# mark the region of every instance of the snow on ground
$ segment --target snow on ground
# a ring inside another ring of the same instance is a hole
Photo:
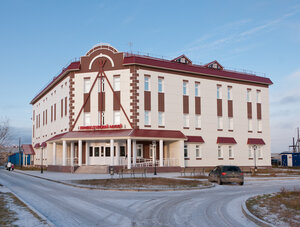
[[[8,206],[9,210],[16,213],[16,218],[18,219],[11,224],[14,226],[24,226],[28,227],[35,226],[48,226],[46,223],[41,220],[40,220],[32,214],[27,206],[23,206],[20,204],[15,203],[14,199],[12,197],[13,195],[10,190],[5,187],[1,186],[0,187],[0,193],[4,193],[4,197],[7,203],[7,208]]]

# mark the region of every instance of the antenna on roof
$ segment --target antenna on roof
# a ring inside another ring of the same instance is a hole
[[[128,43],[130,50],[131,55],[132,53],[132,49],[133,43],[131,42]]]

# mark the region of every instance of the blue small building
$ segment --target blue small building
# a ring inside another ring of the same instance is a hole
[[[8,157],[8,161],[15,165],[16,166],[20,166],[20,165],[24,166],[33,165],[33,158],[35,154],[34,150],[33,149],[31,144],[25,144],[20,147],[22,148],[20,152],[17,152],[9,156]]]
[[[300,167],[300,153],[287,152],[283,152],[282,154],[281,152],[281,160],[282,166],[293,167]]]

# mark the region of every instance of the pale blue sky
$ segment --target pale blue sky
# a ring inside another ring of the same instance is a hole
[[[29,103],[38,91],[55,76],[72,58],[82,56],[94,45],[100,42],[109,43],[121,51],[130,51],[129,42],[133,43],[132,50],[146,53],[171,59],[185,53],[195,63],[207,63],[213,60],[217,60],[225,67],[251,70],[256,72],[265,73],[275,83],[270,89],[270,108],[272,143],[272,152],[280,152],[286,150],[296,132],[296,127],[300,125],[300,63],[300,1],[294,0],[221,1],[77,1],[33,1],[29,0],[7,1],[1,0],[0,5],[0,62],[1,68],[0,75],[1,79],[0,98],[0,118],[8,117],[13,128],[20,128],[20,133],[27,133],[26,141],[30,136],[31,120],[31,107]]]

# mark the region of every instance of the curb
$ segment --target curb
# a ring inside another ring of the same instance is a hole
[[[13,191],[9,189],[10,194],[11,193],[18,199],[28,207],[28,209],[29,209],[38,216],[44,221],[45,221],[48,226],[55,226],[54,223],[53,223],[47,218],[37,210],[30,205],[14,192]]]
[[[42,177],[33,175],[19,171],[14,171],[17,173],[33,177],[45,180],[52,182],[61,184],[74,187],[83,189],[96,190],[115,191],[121,191],[140,192],[152,192],[171,191],[179,191],[198,190],[211,188],[216,186],[213,184],[209,186],[205,186],[200,188],[182,189],[128,189],[116,188],[112,189],[106,188],[97,187],[99,188],[94,187],[90,187],[84,186],[68,183],[61,181],[54,180],[47,178]]]
[[[245,200],[242,204],[241,206],[243,214],[251,221],[258,225],[258,226],[267,227],[274,227],[276,226],[263,220],[257,217],[251,213],[248,209],[246,205],[246,201],[248,200]]]

